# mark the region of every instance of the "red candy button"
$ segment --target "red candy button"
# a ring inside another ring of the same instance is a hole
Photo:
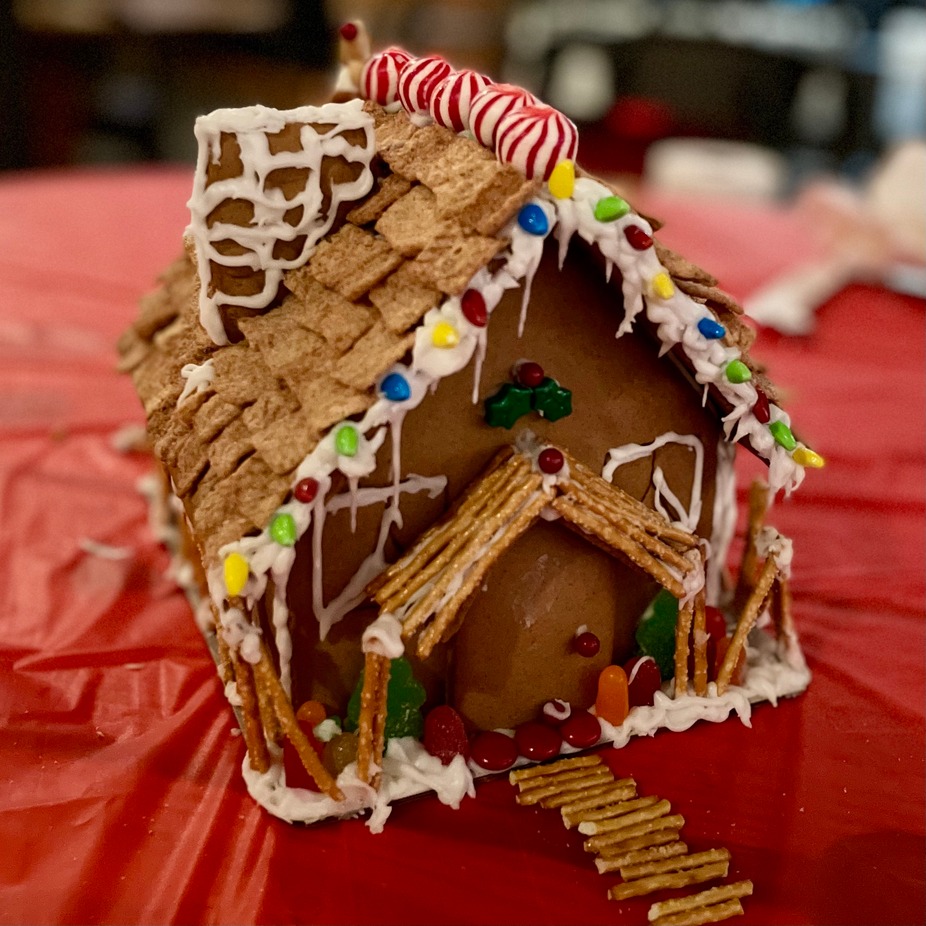
[[[346,22],[341,26],[339,31],[341,36],[348,42],[353,41],[357,36],[358,31],[356,25],[351,22]]]
[[[441,705],[430,711],[424,721],[423,744],[428,753],[438,758],[445,765],[449,765],[457,755],[462,755],[464,759],[469,757],[469,744],[462,718],[458,712],[449,705]]]
[[[661,676],[660,671],[654,659],[650,656],[639,656],[631,659],[623,666],[628,679],[628,694],[630,707],[643,706],[651,706],[654,702],[654,695],[661,687]]]
[[[653,246],[653,238],[646,233],[642,228],[636,225],[628,225],[624,230],[625,237],[634,249],[643,251]]]
[[[486,327],[488,316],[486,305],[482,294],[476,290],[468,289],[463,294],[461,298],[461,308],[465,318],[472,324],[477,327]]]
[[[561,471],[565,462],[563,454],[558,448],[552,447],[547,447],[538,454],[538,466],[541,471],[546,474],[555,475]]]
[[[528,361],[518,365],[516,372],[517,378],[521,385],[530,388],[534,388],[538,386],[543,382],[545,375],[543,368],[537,362]]]
[[[530,760],[540,762],[558,755],[562,744],[562,739],[559,732],[550,726],[538,722],[530,721],[518,726],[515,730],[515,742],[520,755]]]
[[[725,618],[722,612],[716,607],[708,606],[705,609],[705,628],[710,637],[715,640],[722,639],[727,636],[727,627]]]
[[[574,713],[560,728],[560,733],[564,741],[575,748],[582,749],[589,748],[597,744],[601,736],[601,728],[598,718],[586,711],[580,711]]]
[[[496,731],[487,731],[477,735],[470,745],[470,758],[476,765],[489,771],[503,771],[509,768],[518,760],[518,746],[512,738]]]
[[[586,631],[574,637],[573,645],[576,652],[586,658],[594,657],[600,651],[600,640],[595,634],[589,631]]]
[[[312,502],[315,498],[318,490],[318,482],[312,478],[306,478],[298,482],[294,489],[294,496],[298,502],[307,504]]]
[[[770,410],[768,398],[762,390],[757,387],[757,398],[753,408],[753,414],[760,423],[767,424],[770,420]]]

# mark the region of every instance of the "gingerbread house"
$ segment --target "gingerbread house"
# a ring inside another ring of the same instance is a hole
[[[338,102],[281,112],[260,107],[216,112],[197,121],[199,149],[185,254],[168,269],[120,344],[123,368],[134,378],[179,535],[178,556],[246,739],[245,779],[259,801],[285,819],[309,821],[373,807],[380,823],[392,799],[430,787],[451,804],[472,790],[473,775],[643,733],[749,713],[749,701],[797,693],[809,679],[790,619],[790,544],[762,522],[767,498],[793,490],[820,458],[796,438],[772,384],[747,353],[754,334],[713,277],[658,243],[658,222],[637,213],[615,189],[577,168],[575,126],[523,91],[393,49],[345,66]],[[755,495],[743,569],[735,597],[724,570],[737,512],[732,459],[738,443],[769,462],[769,486]],[[669,655],[648,698],[632,707],[639,650],[647,658],[648,605],[660,591],[673,602]],[[708,615],[725,607],[724,654],[714,655]],[[756,623],[771,614],[772,633],[749,637]],[[458,747],[432,748],[427,725],[437,737]],[[549,736],[532,741],[545,711]],[[414,721],[390,728],[398,710]],[[572,735],[555,726],[572,714]]]

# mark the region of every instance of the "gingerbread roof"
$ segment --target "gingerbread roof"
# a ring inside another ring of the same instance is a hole
[[[198,277],[192,253],[180,259],[164,273],[160,288],[142,301],[140,317],[120,340],[121,367],[132,374],[147,415],[150,439],[203,545],[206,560],[214,562],[221,547],[250,533],[260,532],[291,490],[294,472],[332,425],[366,411],[377,400],[376,383],[411,350],[421,318],[449,297],[455,296],[510,243],[502,230],[541,186],[473,140],[436,124],[417,127],[404,111],[388,112],[368,101],[362,108],[372,120],[376,151],[375,180],[367,196],[345,207],[302,266],[284,270],[276,304],[261,315],[242,310],[225,316],[226,328],[239,342],[217,345],[201,327],[197,309]],[[747,365],[759,372],[745,354],[753,332],[739,320],[740,308],[715,285],[717,280],[656,242],[657,257],[680,289],[711,308],[725,326],[724,343],[740,350]]]

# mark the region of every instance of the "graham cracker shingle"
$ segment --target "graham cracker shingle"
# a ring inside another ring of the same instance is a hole
[[[389,330],[384,322],[377,322],[334,367],[334,375],[340,382],[359,390],[365,390],[376,382],[380,375],[393,364],[402,358],[414,343],[414,335],[398,335]]]
[[[309,272],[307,267],[288,273],[284,281],[293,294],[284,301],[278,311],[287,314],[298,324],[320,335],[329,343],[336,354],[342,354],[373,324],[374,316],[367,307],[350,302],[338,293],[322,285]]]
[[[254,451],[254,447],[250,432],[240,417],[233,420],[211,443],[208,451],[210,466],[219,478],[224,478],[232,473],[246,456]]]
[[[426,186],[418,185],[411,189],[409,193],[390,206],[376,223],[375,230],[384,237],[393,248],[404,256],[413,257],[426,247],[430,241],[440,237],[445,237],[459,231],[449,220],[439,218],[435,195]]]
[[[434,241],[409,264],[414,276],[424,284],[431,285],[449,295],[457,295],[463,291],[474,274],[491,260],[506,245],[503,240],[475,235],[466,238],[454,237]]]
[[[428,310],[436,306],[441,300],[441,294],[439,290],[418,280],[410,263],[406,263],[401,266],[381,284],[370,291],[368,298],[379,311],[388,327],[395,333],[402,333],[419,321]]]
[[[369,224],[376,221],[393,203],[408,192],[411,187],[410,181],[396,174],[389,174],[378,182],[378,186],[368,198],[349,212],[346,217],[347,221],[359,226]]]
[[[388,114],[375,128],[377,152],[393,171],[410,180],[419,180],[427,170],[427,166],[439,158],[456,137],[451,131],[436,124],[415,128],[404,111]]]
[[[307,455],[319,438],[319,432],[310,428],[304,414],[298,410],[274,421],[251,435],[256,451],[275,473],[286,474],[292,471]]]
[[[310,428],[320,432],[337,422],[364,411],[372,405],[375,399],[371,392],[358,390],[343,384],[329,376],[305,378],[291,386],[299,398],[302,411]]]
[[[353,302],[366,293],[399,265],[403,259],[384,240],[378,239],[350,224],[346,224],[335,234],[319,244],[308,265],[311,273],[324,285],[337,291],[348,300]]]

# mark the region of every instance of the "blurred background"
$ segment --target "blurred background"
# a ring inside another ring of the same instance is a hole
[[[397,43],[414,52],[438,51],[454,62],[530,88],[579,123],[582,133],[581,161],[595,171],[699,183],[766,196],[786,196],[810,176],[824,172],[851,179],[863,176],[885,151],[905,138],[926,137],[926,2],[920,0],[451,0],[19,0],[1,3],[0,169],[155,161],[192,162],[195,152],[191,123],[197,114],[219,107],[259,102],[282,108],[324,101],[334,78],[337,25],[352,17],[364,18],[376,47]]]

